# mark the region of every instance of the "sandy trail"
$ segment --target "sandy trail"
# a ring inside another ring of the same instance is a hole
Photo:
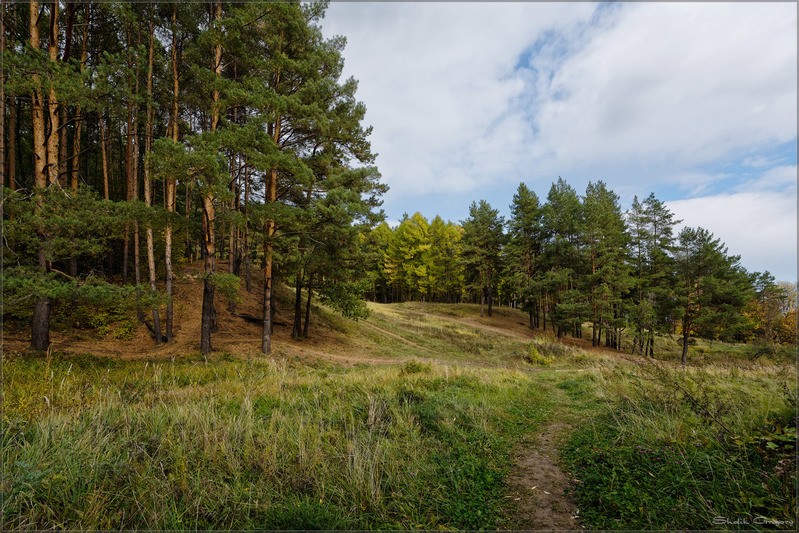
[[[535,441],[523,445],[516,449],[514,466],[506,482],[506,497],[508,501],[509,525],[512,529],[535,530],[581,530],[577,507],[567,493],[570,482],[569,478],[558,465],[557,445],[568,432],[571,427],[561,422],[549,422],[541,427]]]

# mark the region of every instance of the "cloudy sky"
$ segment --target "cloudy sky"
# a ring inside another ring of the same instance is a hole
[[[372,143],[384,181],[391,187],[383,205],[390,222],[417,211],[430,218],[437,214],[454,222],[466,218],[470,202],[484,198],[506,215],[515,189],[522,180],[544,200],[552,182],[560,175],[581,193],[589,181],[603,180],[620,195],[624,210],[635,197],[656,193],[686,225],[705,227],[721,238],[749,270],[769,270],[780,280],[797,280],[797,5],[793,3],[624,3],[620,4],[411,2],[332,2],[322,25],[325,36],[343,35],[347,38],[345,75],[359,79],[358,97],[367,105],[366,122],[374,127]]]

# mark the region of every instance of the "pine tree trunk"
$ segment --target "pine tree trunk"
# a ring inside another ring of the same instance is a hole
[[[215,287],[207,277],[204,281],[201,326],[201,335],[200,348],[201,352],[205,357],[212,351],[211,338],[212,327],[215,320],[214,298],[215,294]]]
[[[41,90],[37,87],[32,93],[32,99],[31,104],[33,120],[34,163],[34,182],[36,187],[45,188],[47,185],[47,155],[46,146],[43,101]]]
[[[243,207],[244,221],[243,249],[242,253],[243,255],[245,274],[245,287],[247,292],[252,292],[252,281],[249,244],[249,221],[247,212],[248,208],[250,190],[249,169],[245,164],[245,173],[244,178],[245,182],[244,203]]]
[[[130,203],[133,199],[133,166],[132,162],[133,156],[133,136],[132,132],[133,116],[133,102],[129,101],[127,107],[126,135],[125,150],[125,169],[126,187],[125,200]],[[123,249],[123,283],[128,284],[130,241],[130,222],[126,222],[124,230]],[[128,34],[128,42],[131,41]]]
[[[67,144],[68,140],[67,129],[68,121],[67,106],[61,104],[58,111],[59,117],[59,122],[63,130],[61,135],[59,135],[58,159],[58,177],[59,183],[62,188],[67,188],[69,184],[69,163],[70,163],[67,152]]]
[[[203,250],[204,254],[204,268],[205,278],[203,296],[201,335],[201,350],[204,355],[211,352],[211,333],[216,327],[216,313],[214,303],[215,288],[212,282],[212,278],[216,270],[215,209],[213,193],[207,190],[202,193],[202,215],[204,242]],[[220,116],[219,102],[221,93],[216,88],[212,94],[212,105],[210,131],[216,132]],[[221,75],[221,63],[222,47],[218,42],[214,47],[214,57],[213,70],[217,80]],[[221,17],[222,12],[221,4],[218,0],[215,4],[214,18],[217,22]]]
[[[110,200],[109,191],[108,159],[108,146],[107,148],[108,138],[105,125],[105,117],[101,114],[99,117],[99,126],[101,139],[100,140],[102,165],[103,185],[103,196],[105,200]]]
[[[48,99],[47,106],[50,123],[49,134],[47,138],[47,159],[48,185],[59,183],[59,153],[60,135],[59,106],[54,87],[51,85],[48,92]],[[59,4],[58,0],[52,0],[51,5],[49,39],[48,49],[50,61],[54,63],[58,61],[58,37],[59,33],[58,20],[58,14]]]
[[[229,245],[228,258],[229,262],[228,267],[228,273],[235,275],[239,272],[236,265],[238,256],[237,249],[236,237],[237,229],[235,223],[231,221],[228,234]],[[231,157],[231,191],[233,194],[230,204],[231,213],[235,211],[237,206],[239,192],[238,185],[238,173],[236,167],[236,158]],[[236,306],[235,298],[228,298],[228,309],[231,313],[235,312]]]
[[[36,212],[42,211],[44,201],[40,193],[48,184],[47,155],[47,146],[45,136],[45,127],[43,97],[41,87],[41,80],[38,74],[33,74],[32,78],[34,89],[31,95],[32,123],[34,148],[34,184],[37,190],[36,195]],[[45,295],[37,299],[33,309],[31,344],[31,349],[43,351],[49,347],[50,300]],[[29,24],[30,46],[35,50],[40,49],[40,41],[38,24],[39,20],[39,8],[37,0],[31,0],[29,6],[30,13]],[[38,252],[38,262],[39,272],[47,273],[47,265],[45,253],[45,236],[40,234],[39,238],[41,242]]]
[[[179,139],[179,107],[178,103],[179,87],[177,52],[177,25],[176,21],[177,15],[177,3],[172,3],[171,27],[172,31],[171,58],[173,85],[172,106],[170,116],[170,132],[173,143],[177,144]],[[165,229],[165,289],[167,298],[165,333],[168,343],[173,337],[173,295],[172,282],[173,278],[172,263],[172,227],[171,222],[167,222]],[[174,176],[170,175],[165,181],[165,197],[166,209],[168,213],[175,213],[176,184]]]
[[[131,162],[132,166],[131,170],[132,178],[132,199],[135,203],[139,198],[139,154],[138,117],[138,108],[134,107],[132,127],[132,157]],[[133,223],[134,261],[134,279],[137,286],[141,284],[140,251],[140,231],[138,218]],[[137,75],[135,87],[135,95],[138,96],[139,92],[139,80]]]
[[[296,340],[301,337],[302,327],[302,284],[303,278],[302,271],[299,269],[295,275],[295,292],[294,315],[294,320],[292,334],[292,338]]]
[[[305,312],[305,320],[303,328],[303,338],[308,338],[309,327],[311,311],[312,291],[313,272],[310,272],[308,279],[308,284],[306,305]]]
[[[130,229],[130,223],[126,222],[124,230],[123,245],[123,263],[122,270],[123,284],[128,284],[129,260]]]
[[[683,340],[682,345],[681,364],[686,366],[690,332],[690,323],[687,321],[683,321]]]
[[[191,182],[187,179],[185,186],[185,208],[184,212],[186,233],[185,231],[185,245],[186,243],[185,255],[186,259],[192,263],[195,259],[195,254],[190,232],[190,218],[192,213],[191,192]]]
[[[546,333],[547,325],[547,316],[546,295],[544,295],[544,297],[541,303],[541,307],[543,322],[543,328],[542,328]]]
[[[272,312],[272,289],[273,279],[272,275],[273,259],[273,245],[272,241],[275,231],[275,224],[273,220],[267,220],[265,227],[265,235],[264,254],[265,258],[264,277],[264,311],[261,352],[268,356],[271,352]],[[273,172],[272,180],[276,179],[276,172]],[[273,187],[270,184],[270,192]]]
[[[77,191],[79,184],[79,167],[82,135],[83,129],[83,119],[81,106],[77,104],[73,118],[73,132],[72,155],[70,159],[70,166],[69,170],[70,182],[70,187],[73,191]],[[84,21],[81,40],[80,73],[84,72],[88,57],[88,40],[89,30],[90,4],[88,1],[85,6]]]
[[[154,113],[153,106],[154,38],[152,5],[151,7],[149,24],[148,45],[147,102],[145,140],[145,156],[149,155],[152,151]],[[157,291],[156,282],[156,272],[154,246],[154,237],[152,225],[148,224],[146,228],[146,244],[149,280],[150,288],[153,293]],[[144,199],[148,208],[152,207],[153,190],[149,164],[145,159],[144,170]],[[162,337],[159,310],[157,304],[152,307],[153,323],[153,333],[157,343],[162,342]]]
[[[215,314],[214,299],[215,287],[212,281],[212,277],[215,272],[215,249],[214,220],[215,216],[212,196],[205,195],[203,199],[203,211],[202,215],[204,244],[203,248],[204,254],[204,270],[205,274],[204,283],[202,313],[201,336],[201,350],[204,355],[211,352],[211,333],[215,326],[216,312]]]
[[[41,297],[36,300],[32,321],[32,332],[31,349],[39,351],[46,351],[50,345],[49,334],[50,306],[50,299],[47,297]]]
[[[74,124],[73,131],[72,154],[69,161],[70,162],[68,171],[70,187],[73,192],[77,192],[79,184],[79,168],[81,144],[81,138],[83,126],[81,106],[76,106],[73,118]]]
[[[6,80],[5,76],[5,72],[0,71],[0,174],[2,174],[2,179],[0,179],[0,186],[6,186],[6,174],[7,170],[6,163],[6,147],[5,143],[6,133],[6,122],[5,109],[6,105],[5,84]],[[5,12],[0,15],[0,55],[4,55],[6,47],[5,42]],[[8,186],[13,189],[10,185]]]
[[[263,354],[267,355],[271,353],[273,277],[273,252],[274,246],[273,241],[276,230],[276,224],[274,219],[267,219],[265,226],[265,247],[264,254],[265,258],[264,277],[264,319],[261,350]],[[277,199],[277,168],[273,166],[268,176],[266,203],[273,204]],[[277,116],[272,131],[273,141],[277,144],[280,137],[281,117]],[[275,86],[279,83],[279,72],[276,76]]]
[[[9,187],[12,190],[16,190],[16,167],[17,145],[18,114],[17,107],[17,101],[16,97],[12,97],[9,110],[8,129],[8,143],[6,160],[7,162],[7,171]]]

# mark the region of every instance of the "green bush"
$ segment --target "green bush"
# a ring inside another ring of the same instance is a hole
[[[540,353],[535,345],[531,345],[527,357],[524,359],[531,364],[538,366],[547,366],[551,364],[555,361],[555,358],[551,356],[545,356]]]

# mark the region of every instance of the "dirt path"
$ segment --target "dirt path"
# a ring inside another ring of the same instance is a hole
[[[413,310],[418,314],[432,317],[436,319],[462,325],[470,326],[477,329],[494,333],[508,337],[523,339],[528,340],[536,335],[530,331],[520,331],[508,328],[507,320],[499,322],[504,327],[487,324],[480,317],[458,317],[430,312],[421,310]]]
[[[577,506],[565,492],[571,481],[557,464],[557,446],[572,427],[562,422],[549,422],[539,428],[536,440],[522,445],[516,449],[514,466],[506,481],[507,517],[507,529],[538,530],[581,530]]]
[[[357,364],[386,365],[398,364],[403,363],[406,359],[398,359],[366,357],[360,355],[354,356],[344,354],[332,353],[330,350],[322,351],[303,346],[293,346],[291,349],[293,353],[314,359],[324,360],[329,362],[349,365],[353,366]]]
[[[383,335],[390,337],[412,347],[429,352],[435,355],[438,355],[431,350],[412,341],[394,333],[384,328],[366,320],[363,320],[361,324],[378,332]]]

